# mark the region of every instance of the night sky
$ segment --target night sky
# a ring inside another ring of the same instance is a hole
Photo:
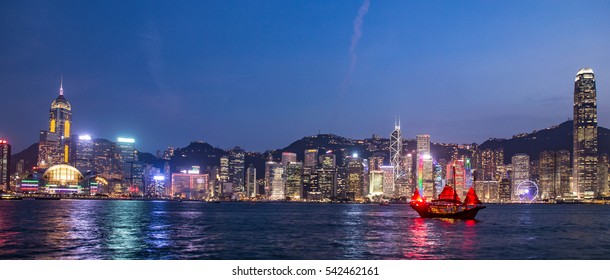
[[[362,139],[375,134],[387,137],[393,128],[395,115],[401,115],[403,133],[406,138],[414,138],[416,134],[429,133],[433,142],[462,143],[482,142],[491,137],[506,137],[558,124],[572,117],[573,81],[578,68],[592,67],[596,75],[600,126],[610,127],[610,1],[309,1],[57,1],[0,1],[0,138],[9,139],[15,153],[38,141],[38,130],[47,129],[50,104],[58,95],[60,76],[64,77],[64,93],[73,108],[74,133],[113,140],[120,136],[136,138],[138,149],[153,153],[170,145],[181,147],[196,139],[224,149],[238,145],[251,152],[285,147],[295,140],[321,132]]]

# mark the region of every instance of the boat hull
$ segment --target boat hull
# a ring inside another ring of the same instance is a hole
[[[437,218],[454,219],[469,220],[474,219],[477,214],[479,210],[486,208],[485,206],[463,207],[465,206],[453,206],[443,205],[439,206],[435,205],[429,205],[426,203],[411,203],[410,206],[419,214],[421,218]]]

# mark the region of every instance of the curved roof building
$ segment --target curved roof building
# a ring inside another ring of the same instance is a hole
[[[42,176],[42,179],[46,181],[48,186],[67,186],[78,185],[78,183],[85,178],[82,173],[72,166],[65,164],[59,164],[50,167],[46,170]]]

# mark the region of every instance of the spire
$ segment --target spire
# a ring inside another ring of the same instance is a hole
[[[63,95],[63,75],[61,75],[60,80],[60,95]]]
[[[396,115],[395,118],[395,130],[399,130],[400,128],[400,117]]]

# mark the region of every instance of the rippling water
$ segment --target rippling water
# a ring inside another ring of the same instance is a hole
[[[451,221],[435,219],[422,219],[406,205],[383,206],[354,204],[258,203],[223,203],[131,201],[64,200],[55,201],[25,200],[21,201],[0,201],[0,259],[294,259],[564,259],[610,259],[610,205],[490,205],[479,213],[476,221]]]

